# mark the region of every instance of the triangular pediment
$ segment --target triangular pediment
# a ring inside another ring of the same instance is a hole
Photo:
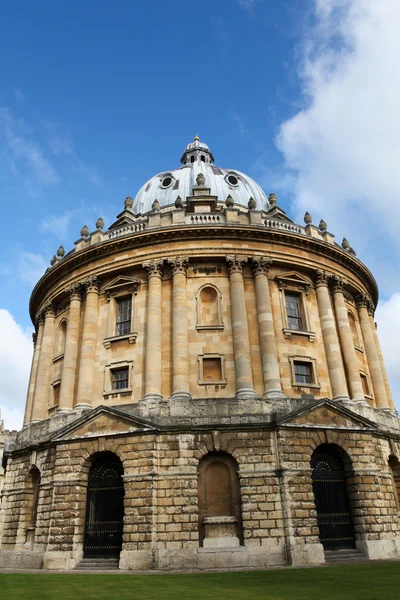
[[[119,276],[106,285],[103,289],[106,292],[115,292],[124,287],[131,286],[137,287],[141,283],[140,281],[127,276]]]
[[[276,281],[278,282],[279,288],[286,287],[298,287],[304,289],[308,292],[308,288],[310,287],[312,283],[310,279],[303,275],[295,271],[288,272],[282,273],[276,276]]]
[[[83,438],[101,437],[107,435],[112,435],[126,433],[153,431],[157,429],[155,425],[145,420],[132,416],[118,409],[101,406],[93,410],[86,413],[80,418],[55,433],[51,438],[56,441],[64,441]]]
[[[354,412],[331,400],[327,399],[323,399],[291,412],[276,421],[280,426],[297,427],[306,427],[350,429],[365,430],[377,429],[377,425],[368,419],[359,415]]]
[[[269,210],[265,213],[268,218],[274,218],[289,223],[294,223],[286,214],[284,210],[276,206],[274,206]]]

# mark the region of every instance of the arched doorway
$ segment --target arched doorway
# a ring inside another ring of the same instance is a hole
[[[326,550],[351,548],[355,548],[355,539],[352,518],[350,513],[344,465],[335,447],[327,444],[319,446],[314,452],[311,459],[312,477],[312,482],[320,534],[320,541]]]
[[[119,556],[122,546],[123,524],[124,509],[123,505],[124,489],[122,476],[123,472],[122,464],[119,458],[110,452],[106,452],[99,455],[93,462],[90,470],[88,482],[86,516],[84,543],[84,557],[114,557]]]

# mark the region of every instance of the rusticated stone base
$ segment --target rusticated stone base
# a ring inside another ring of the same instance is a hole
[[[356,545],[359,550],[364,553],[366,557],[372,560],[393,559],[400,558],[400,538],[394,539],[370,540],[361,541],[357,541]]]
[[[45,553],[43,561],[43,568],[51,570],[69,570],[74,568],[78,563],[81,559],[83,555],[82,551],[49,551]]]
[[[318,564],[325,563],[325,557],[323,545],[320,543],[309,543],[307,544],[298,544],[292,546],[290,555],[291,561],[292,566],[297,566],[309,564]]]
[[[0,550],[0,568],[21,569],[43,569],[43,560],[44,552],[42,552],[31,550],[17,550],[13,551],[7,550]]]
[[[154,553],[150,550],[122,550],[120,556],[119,568],[122,570],[151,570],[154,566]]]

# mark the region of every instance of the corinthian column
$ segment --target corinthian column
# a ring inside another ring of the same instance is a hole
[[[79,364],[78,384],[77,393],[77,408],[91,407],[92,401],[95,356],[97,340],[98,299],[98,280],[96,276],[92,276],[82,282],[86,292],[86,300],[84,312],[80,359]]]
[[[176,396],[190,398],[189,385],[189,360],[188,337],[187,306],[186,280],[187,270],[189,260],[188,257],[177,257],[167,260],[172,267],[173,279],[173,288],[172,339],[173,379],[173,390],[172,397]]]
[[[377,326],[375,322],[374,323],[374,318],[372,314],[370,315],[371,327],[375,335],[375,339],[376,347],[381,367],[382,374],[385,386],[386,392],[387,397],[390,408],[394,411],[396,410],[393,400],[389,382],[380,343],[378,334],[377,333]]]
[[[47,409],[50,387],[50,371],[53,354],[55,320],[55,316],[52,304],[50,303],[43,308],[44,320],[43,337],[42,335],[40,354],[37,372],[36,387],[34,396],[31,422],[39,421],[47,417]]]
[[[37,333],[32,334],[34,349],[28,388],[24,420],[24,426],[30,422],[32,415],[33,401],[37,379],[38,365],[40,356],[44,325],[44,319],[42,315],[39,315],[37,319],[38,324]]]
[[[254,396],[250,354],[250,348],[245,295],[243,276],[243,265],[248,261],[247,257],[230,255],[226,257],[230,281],[231,301],[231,308],[234,356],[236,380],[236,397],[243,398]]]
[[[66,290],[70,297],[70,303],[66,335],[64,356],[58,412],[65,412],[73,409],[73,404],[77,370],[78,342],[81,306],[81,292],[79,284],[75,284]]]
[[[373,306],[371,301],[366,294],[359,294],[356,299],[361,328],[364,342],[368,365],[374,391],[376,406],[379,408],[389,408],[387,396],[379,358],[375,341],[375,334],[372,328],[368,312],[373,310]]]
[[[264,397],[268,399],[278,399],[284,397],[281,386],[279,368],[277,348],[273,319],[269,287],[268,274],[270,263],[265,257],[260,257],[254,256],[252,259],[253,270],[255,281],[255,286],[257,314],[264,385]]]
[[[146,270],[148,274],[148,289],[147,312],[146,338],[145,369],[145,399],[151,399],[162,400],[162,361],[161,344],[162,296],[161,291],[163,267],[163,260],[158,260],[144,261],[143,266]]]
[[[318,269],[316,273],[315,283],[318,307],[325,350],[332,393],[333,400],[349,399],[341,356],[339,341],[337,334],[334,316],[332,309],[328,285],[328,280],[330,276],[324,271]]]
[[[359,365],[354,346],[353,338],[348,317],[348,312],[345,303],[345,299],[343,294],[344,282],[340,277],[335,276],[333,279],[332,295],[335,309],[336,318],[346,371],[347,371],[349,387],[352,400],[359,401],[365,400],[360,376]]]

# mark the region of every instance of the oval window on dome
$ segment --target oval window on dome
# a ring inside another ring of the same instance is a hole
[[[163,188],[165,188],[169,187],[172,183],[172,178],[171,176],[167,176],[163,178],[161,183]]]
[[[237,186],[239,181],[238,182],[238,178],[233,174],[229,174],[227,180],[229,184],[233,186]]]

